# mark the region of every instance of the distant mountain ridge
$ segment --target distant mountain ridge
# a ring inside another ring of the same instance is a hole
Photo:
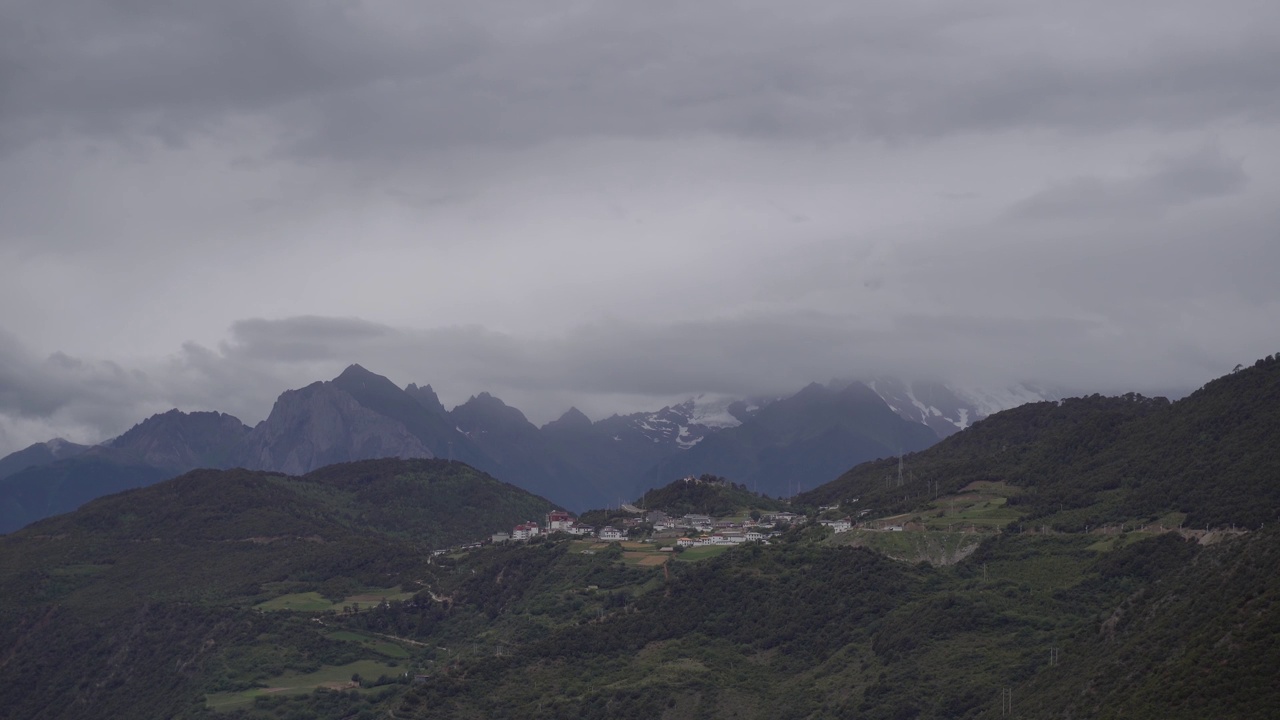
[[[215,412],[182,413],[176,409],[146,419],[123,434],[99,446],[134,462],[176,472],[182,472],[197,467],[221,468],[235,464],[237,460],[233,451],[250,432],[249,428],[233,416]]]
[[[34,444],[0,459],[0,480],[25,469],[41,466],[72,457],[88,450],[91,446],[72,443],[61,438],[56,438],[48,441]]]
[[[301,475],[335,463],[387,457],[456,459],[577,510],[611,505],[685,475],[720,474],[778,496],[824,483],[860,461],[918,449],[980,417],[987,409],[954,393],[941,401],[932,389],[928,405],[918,401],[922,386],[882,379],[871,384],[851,383],[811,386],[788,398],[738,398],[701,394],[654,411],[611,416],[594,422],[575,408],[539,428],[496,396],[483,392],[448,411],[430,385],[402,387],[356,364],[334,378],[280,394],[268,417],[251,429],[230,415],[213,412],[184,413],[174,410],[148,418],[120,436],[93,448],[52,441],[27,448],[0,461],[0,532],[7,532],[48,514],[67,511],[93,497],[147,484],[197,468],[243,468]]]
[[[847,468],[868,460],[924,449],[939,439],[928,427],[897,416],[879,396],[862,383],[853,383],[838,391],[814,382],[791,397],[769,404],[739,426],[720,431],[684,453],[671,456],[650,471],[645,480],[655,484],[666,478],[708,473],[729,478],[759,493],[789,496],[806,487],[812,488],[837,476]]]
[[[0,478],[0,533],[11,532],[35,520],[70,511],[97,497],[152,484],[197,467],[224,468],[234,466],[238,446],[250,430],[232,416],[214,412],[184,413],[174,410],[148,418],[120,436],[99,446],[63,448],[64,457],[28,467]]]

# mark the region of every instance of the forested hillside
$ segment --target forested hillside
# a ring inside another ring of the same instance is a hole
[[[802,495],[797,501],[817,505],[859,499],[860,506],[884,514],[909,511],[931,496],[955,492],[975,481],[1003,482],[1028,490],[1009,502],[1026,513],[1024,518],[1068,531],[1101,524],[1159,518],[1177,512],[1188,525],[1196,527],[1234,525],[1256,528],[1280,520],[1280,454],[1274,450],[1280,440],[1280,359],[1273,356],[1213,381],[1188,397],[1173,403],[1132,394],[1119,397],[1096,396],[1033,404],[996,414],[929,449],[903,457],[901,477],[897,458],[857,466],[833,482]]]
[[[238,719],[461,718],[989,718],[1271,718],[1280,713],[1280,579],[1280,523],[1270,522],[1277,479],[1268,450],[1280,444],[1275,402],[1277,363],[1273,358],[1220,379],[1178,404],[1132,396],[1046,403],[997,415],[903,462],[873,462],[800,499],[866,517],[841,534],[816,522],[798,522],[770,544],[659,550],[653,542],[602,543],[558,535],[523,544],[432,550],[542,515],[552,504],[457,463],[436,460],[372,461],[329,467],[299,478],[264,472],[208,471],[105,498],[0,539],[0,706],[21,718],[176,717]],[[677,511],[757,501],[740,486],[709,478],[656,490],[647,499]],[[1214,532],[1175,530],[1178,523],[1213,525]],[[1238,496],[1264,500],[1256,510]]]
[[[645,509],[659,510],[675,516],[692,513],[716,516],[732,515],[753,510],[779,510],[787,506],[784,502],[751,492],[744,486],[713,475],[705,474],[699,477],[693,477],[676,480],[665,486],[647,491],[637,503]]]

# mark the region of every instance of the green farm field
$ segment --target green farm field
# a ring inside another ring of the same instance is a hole
[[[396,676],[405,670],[370,660],[363,660],[340,666],[326,666],[312,673],[287,673],[267,681],[268,687],[230,693],[213,693],[206,696],[206,707],[218,711],[228,711],[244,709],[252,705],[255,699],[262,696],[307,694],[319,688],[344,689],[352,687],[352,676],[358,674],[363,678],[376,678],[383,675]]]

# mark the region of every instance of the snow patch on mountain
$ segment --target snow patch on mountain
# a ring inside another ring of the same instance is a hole
[[[741,399],[726,396],[703,393],[693,397],[671,408],[685,416],[691,425],[701,425],[709,428],[720,429],[735,427],[741,424],[741,420],[733,415],[729,407]]]
[[[959,386],[948,383],[912,381],[882,376],[864,382],[897,414],[905,419],[926,425],[941,437],[949,436],[992,414],[1028,403],[1059,399],[1061,394],[1048,389],[1024,383],[1003,387]]]
[[[682,449],[688,449],[696,445],[703,440],[706,436],[705,434],[694,436],[690,431],[688,426],[681,425],[676,440],[676,444]]]

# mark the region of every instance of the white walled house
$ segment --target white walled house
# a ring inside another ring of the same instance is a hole
[[[540,529],[537,523],[525,523],[514,527],[511,537],[514,540],[528,540],[540,535]]]
[[[562,511],[552,511],[546,515],[546,524],[547,532],[564,531],[568,532],[574,523],[572,516],[568,512]]]

